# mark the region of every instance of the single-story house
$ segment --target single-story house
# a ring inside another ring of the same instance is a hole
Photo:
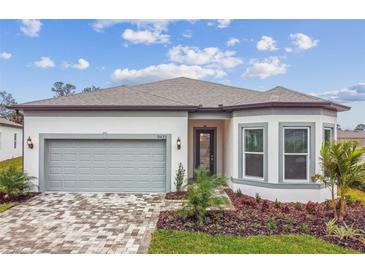
[[[337,133],[337,137],[339,141],[357,141],[360,147],[365,147],[365,131],[361,131],[343,130],[338,130]]]
[[[23,136],[22,131],[22,125],[21,125],[0,117],[0,161],[22,156],[22,146],[23,142],[22,140]]]
[[[32,176],[37,176],[40,191],[86,192],[167,192],[175,190],[174,181],[175,173],[180,162],[187,169],[187,177],[192,178],[194,169],[200,166],[208,169],[214,174],[226,176],[229,185],[235,190],[241,189],[243,193],[254,196],[257,192],[264,198],[285,201],[322,201],[330,197],[329,191],[323,185],[311,182],[311,176],[322,171],[319,160],[320,148],[325,138],[336,138],[336,122],[337,112],[346,111],[349,107],[281,87],[277,87],[264,92],[181,77],[157,82],[130,86],[120,86],[91,92],[21,104],[11,107],[24,113],[24,132],[25,136],[24,169]]]

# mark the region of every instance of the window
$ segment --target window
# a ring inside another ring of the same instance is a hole
[[[264,128],[243,128],[243,157],[242,161],[243,167],[243,176],[264,179]]]
[[[283,138],[284,145],[283,146],[283,157],[284,181],[309,180],[309,154],[310,140],[309,142],[310,129],[307,127],[284,127]]]
[[[325,129],[324,127],[324,142],[326,143],[334,139],[333,132],[333,128],[326,127]]]
[[[17,145],[17,133],[14,133],[14,149],[16,149]]]

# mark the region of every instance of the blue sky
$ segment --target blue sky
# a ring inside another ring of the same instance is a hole
[[[360,123],[365,123],[365,20],[189,20],[52,20],[0,20],[0,89],[12,93],[18,102],[22,102],[52,97],[51,86],[57,81],[74,84],[80,90],[89,86],[107,87],[124,84],[131,84],[181,76],[185,76],[254,89],[266,90],[279,85],[303,92],[317,95],[349,105],[353,108],[350,112],[339,114],[339,123],[345,128],[351,128]]]

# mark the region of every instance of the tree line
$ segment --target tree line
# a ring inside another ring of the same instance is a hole
[[[14,122],[22,124],[23,123],[23,119],[22,115],[13,110],[6,108],[9,106],[17,104],[17,103],[12,94],[4,90],[5,91],[0,91],[0,117],[7,119]],[[51,91],[54,92],[54,97],[58,97],[69,96],[77,93],[76,90],[76,86],[72,84],[68,83],[64,83],[59,81],[60,82],[55,82],[51,88]],[[93,85],[92,86],[83,88],[79,93],[84,93],[93,92],[99,90],[100,88]]]

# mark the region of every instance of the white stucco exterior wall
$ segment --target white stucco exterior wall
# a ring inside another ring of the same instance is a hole
[[[0,125],[0,161],[13,158],[22,156],[22,142],[23,144],[22,138],[23,140],[22,133],[22,128],[13,127],[5,126]],[[14,148],[14,134],[16,134],[16,148]]]
[[[24,121],[24,134],[26,139],[30,136],[35,147],[31,149],[25,146],[24,153],[24,170],[31,176],[39,177],[39,134],[101,134],[105,132],[109,134],[171,134],[171,189],[175,190],[174,179],[176,171],[180,162],[187,167],[188,143],[188,121],[186,112],[98,112],[51,112],[47,113],[25,112]],[[179,136],[181,140],[182,144],[180,151],[177,148],[176,141]]]

